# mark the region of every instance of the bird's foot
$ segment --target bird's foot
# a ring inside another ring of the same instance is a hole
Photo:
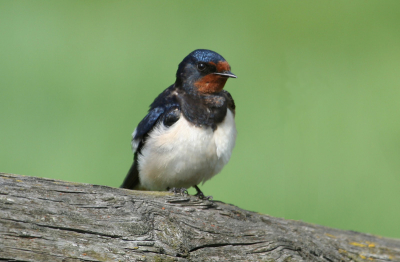
[[[197,185],[193,187],[195,188],[197,192],[194,196],[197,196],[199,199],[204,200],[210,200],[210,201],[214,198],[211,196],[205,196],[202,191],[201,191]]]
[[[211,200],[214,198],[211,196],[206,196],[201,192],[199,193],[197,193],[193,196],[197,196],[199,199],[204,200]]]
[[[187,196],[188,194],[188,192],[186,188],[178,188],[172,187],[174,188],[168,188],[166,189],[170,192],[176,193],[174,194],[179,194],[183,196]]]

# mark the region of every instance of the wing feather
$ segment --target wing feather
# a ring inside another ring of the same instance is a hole
[[[121,187],[122,188],[135,189],[140,188],[139,174],[138,165],[138,153],[139,155],[142,147],[143,147],[146,138],[151,131],[159,122],[159,121],[163,121],[164,117],[172,110],[176,109],[180,109],[179,103],[177,101],[174,95],[171,94],[173,90],[173,86],[171,86],[158,96],[155,100],[151,105],[148,113],[138,125],[134,131],[132,135],[132,147],[134,154],[134,160],[132,165]]]

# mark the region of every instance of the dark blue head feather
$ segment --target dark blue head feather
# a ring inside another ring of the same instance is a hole
[[[194,57],[195,62],[212,62],[217,63],[221,61],[225,61],[225,60],[222,56],[215,52],[210,50],[202,49],[197,49],[189,54],[184,60],[184,62],[186,58]]]
[[[213,62],[214,64],[218,64],[218,62],[222,62],[226,61],[221,55],[213,51],[205,49],[197,49],[192,52],[187,56],[183,59],[183,61],[179,64],[177,74],[176,72],[177,82],[178,85],[182,81],[182,77],[184,77],[184,73],[185,69],[189,66],[191,66],[195,67],[198,63],[203,62],[207,63],[209,62]]]

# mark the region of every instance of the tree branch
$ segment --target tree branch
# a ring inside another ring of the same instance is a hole
[[[200,200],[192,196],[176,196],[172,193],[136,191],[100,186],[0,173],[0,261],[175,261],[335,261],[400,261],[400,240],[385,238],[349,231],[343,231],[297,221],[287,220],[244,210],[234,206],[216,201]]]

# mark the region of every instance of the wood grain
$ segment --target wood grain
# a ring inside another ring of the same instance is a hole
[[[400,240],[385,238],[349,231],[343,231],[297,221],[287,220],[244,210],[235,206],[216,201],[200,200],[192,196],[180,196],[165,192],[149,192],[128,190],[96,185],[73,183],[49,179],[0,173],[0,261],[187,261],[362,261],[400,261]]]

